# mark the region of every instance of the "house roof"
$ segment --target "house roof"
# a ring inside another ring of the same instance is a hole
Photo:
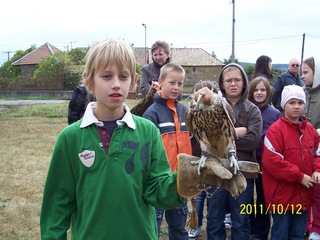
[[[35,65],[39,64],[42,59],[44,59],[58,51],[60,51],[59,49],[48,43],[45,43],[45,44],[36,49],[29,53],[12,63],[12,65],[18,66],[21,65]]]
[[[189,66],[201,66],[224,65],[224,63],[211,55],[207,52],[201,48],[171,48],[171,61],[180,65]],[[137,47],[139,48],[133,48],[136,59],[138,64],[140,65],[144,65],[145,63],[145,48],[141,47]],[[147,62],[152,62],[151,55],[151,49],[147,49]]]
[[[171,48],[171,61],[180,65],[185,66],[203,66],[224,65],[224,63],[211,55],[207,52],[201,48]],[[60,50],[49,43],[45,43],[45,44],[36,49],[19,59],[11,64],[17,66],[22,65],[35,65],[39,64],[41,60],[46,58],[52,54]],[[146,63],[145,56],[145,47],[133,47],[134,54],[136,58],[137,63],[142,66]],[[151,49],[147,47],[146,55],[147,53],[147,63],[152,62]]]

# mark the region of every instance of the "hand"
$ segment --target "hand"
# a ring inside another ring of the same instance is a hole
[[[202,95],[201,102],[205,105],[210,105],[212,102],[213,98],[213,94],[211,90],[207,87],[203,87],[205,88],[202,88],[195,93],[195,98],[193,98],[197,101],[199,95]]]
[[[157,90],[157,92],[160,88],[159,82],[155,81],[152,81],[151,86],[151,88],[153,88]]]
[[[320,183],[320,172],[314,172],[312,175],[312,179],[313,179],[315,183]]]
[[[244,137],[245,136],[247,132],[247,128],[245,127],[236,127],[235,130],[238,138]]]
[[[301,184],[307,188],[313,187],[313,183],[315,183],[315,182],[312,177],[308,176],[309,175],[304,174],[304,176],[301,182]]]

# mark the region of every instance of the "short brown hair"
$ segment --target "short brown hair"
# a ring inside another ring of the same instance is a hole
[[[152,53],[156,50],[160,48],[162,48],[167,55],[169,56],[170,54],[170,47],[168,43],[167,42],[158,40],[159,41],[157,41],[152,45],[151,49],[151,53]]]

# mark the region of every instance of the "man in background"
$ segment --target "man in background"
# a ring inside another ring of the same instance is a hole
[[[298,59],[294,58],[289,61],[289,63],[288,70],[284,73],[280,74],[275,82],[274,86],[274,91],[272,97],[272,103],[274,107],[278,109],[282,114],[284,110],[281,107],[280,102],[281,104],[281,93],[285,86],[290,85],[297,85],[302,87],[305,85],[304,84],[299,74],[300,61]]]

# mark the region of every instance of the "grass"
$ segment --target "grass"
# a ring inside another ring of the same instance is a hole
[[[67,103],[63,103],[65,104],[49,104],[51,105],[44,104],[16,107],[6,108],[2,114],[0,114],[0,118],[17,117],[27,117],[54,118],[58,118],[67,117]]]
[[[12,117],[0,118],[1,129],[0,134],[1,143],[0,146],[1,161],[0,174],[0,220],[1,224],[0,239],[18,240],[31,239],[40,239],[39,234],[39,216],[43,187],[51,154],[55,140],[58,134],[66,124],[66,118],[19,117]]]
[[[1,127],[0,136],[0,153],[1,157],[0,170],[0,239],[11,240],[31,240],[40,239],[39,218],[44,184],[54,144],[58,135],[63,128],[67,126],[67,103],[62,104],[53,104],[12,107],[6,109],[0,113],[0,123]],[[168,239],[166,232],[166,224],[164,219],[162,230],[163,234],[160,238],[161,240]],[[130,108],[136,104],[139,100],[128,100],[128,104]]]

